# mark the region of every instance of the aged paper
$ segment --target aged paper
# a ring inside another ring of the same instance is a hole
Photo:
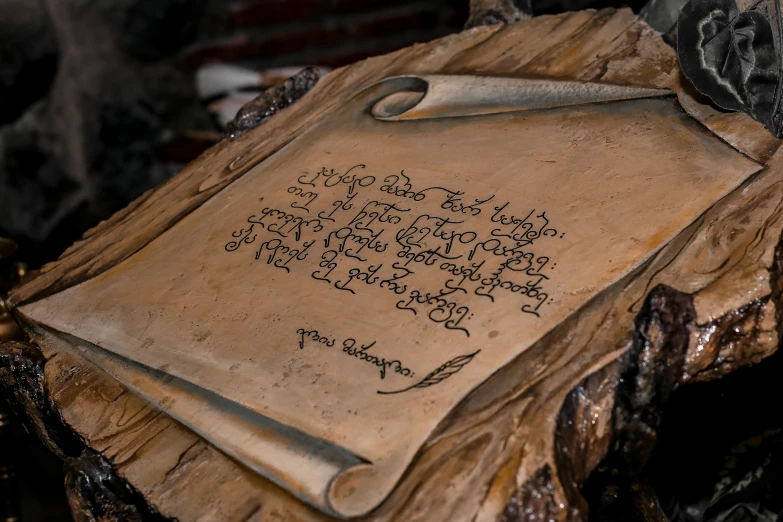
[[[591,298],[629,272],[760,167],[715,138],[682,111],[673,97],[647,97],[657,93],[575,84],[541,102],[548,86],[499,81],[439,77],[388,81],[371,88],[250,171],[134,256],[92,280],[20,309],[23,314],[76,341],[98,364],[236,457],[327,512],[347,517],[365,514],[386,497],[427,437],[464,396]]]

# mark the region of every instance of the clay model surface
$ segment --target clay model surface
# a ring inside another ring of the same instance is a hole
[[[127,519],[311,521],[458,521],[587,520],[580,488],[599,463],[611,461],[630,480],[650,455],[663,405],[673,390],[761,361],[778,349],[783,163],[775,137],[745,114],[721,112],[700,96],[680,73],[675,50],[629,10],[601,10],[540,17],[506,25],[484,26],[336,70],[320,79],[305,96],[258,125],[217,144],[174,178],[94,229],[9,297],[8,304],[29,340],[0,344],[0,382],[38,435],[68,462],[70,496],[82,510]],[[653,502],[647,521],[663,516]]]

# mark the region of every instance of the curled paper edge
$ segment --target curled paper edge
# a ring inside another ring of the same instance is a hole
[[[374,104],[371,111],[375,118],[382,121],[399,121],[476,116],[519,111],[560,108],[569,106],[672,95],[671,90],[557,79],[489,77],[461,75],[426,75],[422,76],[401,76],[387,79],[380,83],[396,81],[401,83],[402,89],[386,96]]]

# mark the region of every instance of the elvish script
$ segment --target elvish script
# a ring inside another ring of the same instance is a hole
[[[373,87],[271,156],[135,255],[92,280],[22,308],[24,315],[81,341],[97,363],[233,455],[248,441],[241,434],[264,430],[265,451],[243,451],[240,458],[323,510],[347,517],[366,513],[385,498],[430,433],[463,397],[603,289],[619,280],[760,167],[692,122],[672,97],[650,97],[541,110],[431,119],[425,114],[403,121],[379,121],[369,112],[372,105],[399,90],[399,84],[388,82]],[[274,445],[299,448],[290,461],[268,455]],[[222,416],[238,419],[229,437],[214,422]],[[270,422],[245,422],[252,415]]]

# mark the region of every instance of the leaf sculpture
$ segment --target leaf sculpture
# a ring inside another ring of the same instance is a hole
[[[457,356],[440,366],[430,373],[421,381],[416,384],[400,390],[392,391],[377,391],[378,394],[396,394],[418,388],[425,388],[439,383],[460,371],[465,366],[472,361],[472,359],[482,350],[478,350],[470,354]]]

